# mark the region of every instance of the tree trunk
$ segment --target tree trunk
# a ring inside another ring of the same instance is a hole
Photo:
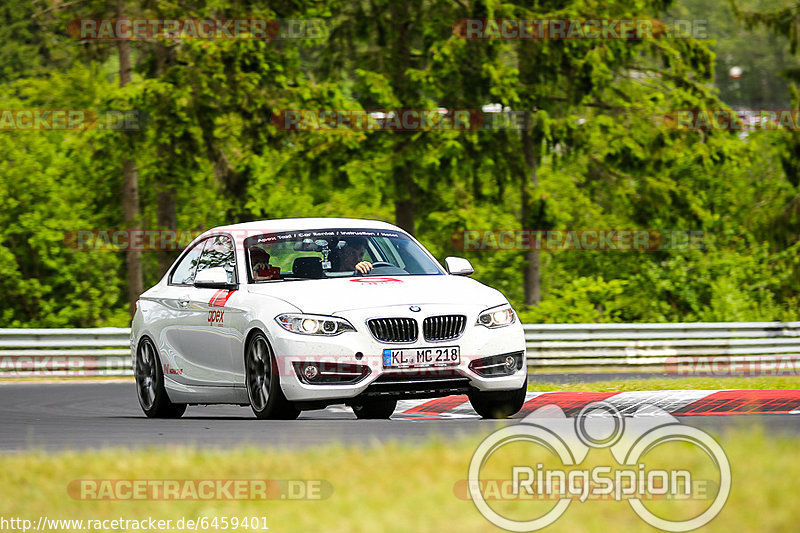
[[[522,131],[522,145],[525,167],[521,175],[520,185],[521,199],[521,221],[523,230],[536,230],[541,228],[527,227],[532,219],[532,200],[530,196],[530,186],[534,187],[539,183],[537,174],[540,152],[540,147],[533,137],[531,131],[526,129]],[[524,300],[526,305],[537,305],[541,300],[541,286],[540,255],[538,250],[527,250],[525,254],[526,260],[524,266]]]
[[[136,229],[139,215],[138,173],[136,164],[133,160],[122,159],[123,181],[123,192],[122,196],[125,225],[127,229]],[[132,316],[135,309],[135,303],[143,291],[143,284],[141,250],[129,249],[126,253],[129,310]]]
[[[412,178],[406,175],[404,166],[398,166],[393,170],[396,196],[395,201],[395,219],[396,225],[400,227],[413,236],[415,233],[415,216],[414,193],[415,185]]]
[[[411,14],[413,10],[407,1],[396,0],[390,4],[390,14],[392,22],[397,32],[397,37],[391,49],[391,58],[389,63],[392,67],[390,74],[394,93],[399,101],[401,109],[411,107],[414,103],[415,89],[408,79],[406,73],[410,65],[410,36],[412,32]],[[403,152],[410,144],[408,140],[399,136],[395,135],[395,145],[393,150],[395,158],[394,165],[392,170],[395,206],[395,223],[413,236],[415,232],[415,198],[417,190],[412,171],[404,156]]]
[[[122,164],[123,179],[122,196],[125,229],[135,229],[139,222],[139,198],[138,171],[135,161],[123,157]],[[141,250],[130,249],[126,253],[129,313],[133,316],[136,302],[143,291],[143,283]],[[127,85],[131,79],[130,42],[121,39],[118,43],[120,87]],[[122,0],[117,0],[117,18],[125,18]]]
[[[157,224],[160,231],[169,231],[177,242],[176,192],[174,187],[166,184],[161,183],[157,188]],[[175,258],[175,249],[159,249],[157,252],[157,257],[159,272],[159,277],[163,276],[167,271]],[[161,242],[170,242],[170,239],[162,239]]]
[[[176,197],[176,187],[173,172],[167,171],[159,174],[155,186],[157,201],[156,211],[157,225],[159,231],[170,231],[175,240],[161,239],[161,243],[177,242],[177,220]],[[175,249],[159,249],[156,253],[159,278],[166,273],[175,258]],[[156,66],[155,71],[155,77],[159,79],[163,76],[169,60],[167,48],[159,42],[155,49]],[[159,142],[157,149],[158,160],[164,162],[161,168],[170,169],[170,165],[166,164],[171,155],[166,145]]]

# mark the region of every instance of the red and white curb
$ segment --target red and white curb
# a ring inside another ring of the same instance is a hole
[[[611,403],[624,415],[632,415],[641,405],[654,405],[675,416],[733,415],[756,414],[800,414],[800,390],[668,390],[664,391],[603,392],[560,392],[528,393],[522,410],[512,418],[522,418],[537,408],[553,404],[561,408],[567,416],[575,416],[585,406],[592,402],[603,401]],[[408,420],[459,419],[480,418],[470,405],[466,394],[428,400],[401,400],[392,418]]]

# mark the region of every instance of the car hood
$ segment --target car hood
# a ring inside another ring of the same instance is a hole
[[[272,282],[252,285],[248,288],[249,292],[281,299],[295,306],[305,313],[328,314],[359,309],[398,305],[444,304],[459,305],[482,305],[487,308],[508,302],[504,296],[498,291],[470,278],[450,275],[431,275],[427,276],[372,276],[353,278]]]

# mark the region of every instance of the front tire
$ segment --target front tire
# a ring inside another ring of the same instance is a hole
[[[482,418],[493,419],[503,419],[513,415],[520,411],[525,401],[527,389],[527,376],[521,389],[509,391],[471,392],[468,396],[470,402],[473,408]]]
[[[397,404],[397,400],[375,400],[365,403],[352,404],[352,408],[355,414],[358,419],[389,419],[395,410]]]
[[[180,418],[186,410],[186,404],[174,404],[169,399],[164,384],[163,374],[158,354],[152,341],[147,337],[143,337],[137,349],[134,372],[139,403],[148,418]]]
[[[279,370],[276,359],[271,347],[263,333],[258,332],[249,340],[245,354],[246,386],[251,408],[257,419],[268,419],[291,420],[295,419],[300,415],[300,410],[287,400],[280,386]]]

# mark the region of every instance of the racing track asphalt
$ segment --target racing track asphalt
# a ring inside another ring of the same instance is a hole
[[[136,447],[140,446],[187,445],[222,447],[241,444],[294,448],[338,442],[343,444],[360,445],[396,440],[419,441],[434,435],[449,439],[458,436],[487,434],[502,425],[516,422],[483,420],[477,418],[399,419],[384,421],[358,421],[349,409],[335,406],[325,410],[304,412],[297,421],[257,421],[248,408],[229,406],[189,407],[184,417],[178,420],[146,419],[138,406],[133,381],[127,382],[96,382],[0,383],[0,452],[99,448],[109,446]],[[786,433],[800,438],[800,415],[751,414],[735,416],[704,416],[678,417],[683,422],[717,434],[735,427],[759,425],[768,433]]]

